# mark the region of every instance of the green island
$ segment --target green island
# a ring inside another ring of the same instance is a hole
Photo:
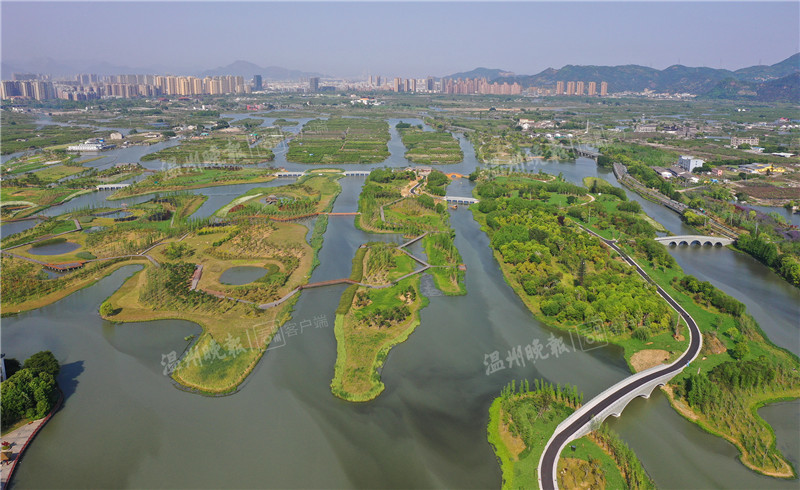
[[[400,134],[403,143],[407,149],[405,156],[409,161],[418,164],[451,164],[461,162],[463,158],[463,154],[458,143],[449,132],[441,131],[424,131],[421,127],[413,126],[407,123],[401,122],[395,126]]]
[[[758,408],[772,402],[800,397],[800,364],[797,357],[769,342],[742,303],[706,283],[685,275],[664,246],[654,241],[655,229],[643,216],[638,203],[624,201],[609,192],[602,181],[592,183],[605,191],[595,196],[584,188],[558,180],[547,183],[538,182],[523,173],[502,177],[479,177],[476,192],[482,202],[472,206],[475,217],[490,236],[492,247],[506,279],[535,316],[548,325],[581,334],[586,325],[588,335],[600,328],[607,334],[607,340],[624,348],[624,358],[633,372],[672,361],[686,348],[685,327],[654,289],[596,239],[579,228],[578,223],[609,239],[613,238],[664,289],[694,317],[703,333],[703,356],[692,363],[693,369],[677,376],[664,388],[677,411],[709,432],[725,438],[739,448],[741,461],[749,468],[771,477],[792,478],[796,472],[775,446],[775,436],[768,424],[755,413]],[[594,200],[578,202],[590,195]]]
[[[288,126],[290,127],[299,125],[299,121],[294,120],[288,120],[283,118],[279,118],[275,120],[274,120],[272,124],[279,127],[284,127]]]
[[[76,189],[64,187],[49,187],[29,186],[16,182],[5,184],[0,189],[0,212],[5,222],[31,216],[49,207],[68,201],[73,198],[93,191],[86,189]]]
[[[315,174],[306,175],[294,182],[283,186],[271,188],[252,188],[217,211],[216,215],[223,218],[246,217],[269,217],[275,220],[287,220],[313,216],[328,212],[332,209],[333,203],[340,190],[337,179],[341,177],[340,173],[331,172],[323,175]]]
[[[90,209],[75,211],[10,237],[2,259],[3,315],[43,307],[93,283],[123,265],[140,264],[145,267],[129,279],[102,304],[101,316],[115,322],[135,322],[162,319],[182,319],[198,323],[204,331],[172,367],[171,374],[180,385],[198,392],[212,394],[232,392],[245,379],[265,350],[271,338],[290,313],[299,287],[308,282],[327,222],[326,215],[316,219],[310,245],[305,239],[309,229],[302,224],[278,219],[281,212],[287,217],[296,217],[287,201],[287,210],[255,217],[230,212],[224,222],[188,219],[190,215],[207,197],[187,193],[168,193],[128,207],[117,217],[105,216],[116,210]],[[315,214],[328,211],[341,188],[336,181],[339,175],[305,177],[296,183],[268,189],[282,196],[294,196]],[[46,256],[47,264],[78,268],[74,273],[50,279],[42,269],[42,257],[31,253],[39,244],[72,243],[77,247],[63,254]],[[264,276],[247,284],[224,284],[220,278],[226,270],[241,266],[263,268]],[[92,233],[76,230],[75,220]],[[65,231],[58,238],[48,238]]]
[[[380,370],[391,348],[395,345],[405,341],[419,324],[419,310],[427,305],[427,299],[420,292],[420,275],[414,273],[415,261],[394,245],[380,242],[366,244],[358,250],[353,260],[353,270],[349,279],[356,283],[349,286],[343,294],[337,309],[334,329],[337,342],[337,355],[334,378],[331,383],[332,394],[349,401],[368,401],[378,396],[385,389],[380,377]]]
[[[393,171],[389,169],[375,169],[370,173],[359,197],[359,214],[356,219],[356,224],[361,230],[377,233],[402,233],[407,236],[425,235],[422,241],[431,268],[427,271],[432,275],[437,288],[447,295],[457,295],[466,294],[464,283],[464,271],[461,265],[461,257],[454,243],[454,231],[450,226],[446,203],[426,193],[411,194],[411,189],[418,184],[424,184],[425,188],[431,187],[431,180],[439,184],[435,187],[443,196],[445,183],[440,183],[443,176],[445,182],[449,183],[449,179],[441,172],[433,171],[425,177],[412,171]]]
[[[538,488],[537,469],[542,450],[559,424],[581,405],[583,396],[575,387],[563,386],[554,386],[536,379],[532,390],[528,380],[520,381],[518,388],[515,381],[506,386],[490,406],[487,435],[501,466],[503,480],[502,489]],[[571,442],[561,453],[558,468],[559,488],[575,488],[654,489],[655,485],[646,473],[637,457],[618,436],[605,425],[601,425],[586,436]]]
[[[305,124],[301,132],[290,140],[287,160],[292,162],[315,164],[379,163],[389,157],[387,142],[390,138],[388,124],[383,120],[375,119],[332,117],[327,119],[315,119]]]
[[[419,323],[419,310],[429,302],[420,292],[420,272],[424,270],[432,275],[436,287],[447,295],[466,295],[461,257],[453,242],[455,232],[450,228],[446,205],[425,194],[411,194],[410,189],[424,178],[411,171],[394,171],[390,169],[375,169],[370,174],[359,198],[359,214],[355,221],[362,230],[378,233],[401,233],[413,239],[421,236],[427,259],[427,264],[394,244],[378,242],[364,244],[356,253],[350,278],[351,285],[343,293],[336,313],[335,334],[337,341],[337,358],[334,378],[331,383],[332,392],[338,397],[351,401],[367,401],[378,396],[385,389],[380,377],[380,370],[391,348],[407,339]]]
[[[267,182],[274,179],[275,170],[268,168],[244,168],[236,166],[198,167],[185,166],[172,168],[154,173],[139,181],[115,191],[107,200],[114,200],[160,192],[167,192],[255,182]]]
[[[149,153],[141,158],[142,161],[160,160],[172,164],[216,163],[242,165],[250,165],[272,161],[275,157],[272,148],[285,139],[285,134],[276,128],[242,128],[230,127],[191,137],[182,141],[179,145],[166,148],[154,153]],[[257,120],[260,124],[263,120]]]
[[[116,183],[142,174],[145,170],[137,164],[122,164],[103,170],[99,170],[82,166],[87,160],[78,161],[69,157],[62,162],[58,160],[45,160],[48,164],[42,165],[38,171],[25,170],[24,175],[5,181],[0,191],[0,212],[4,221],[22,218],[35,214],[51,206],[60,204],[80,195],[94,191],[99,185]],[[36,156],[37,159],[59,158],[58,153],[44,153]],[[16,168],[12,160],[12,169]],[[62,180],[69,176],[69,180]]]

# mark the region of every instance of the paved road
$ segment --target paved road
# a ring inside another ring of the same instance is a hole
[[[596,398],[577,411],[585,410],[575,421],[551,437],[541,457],[539,466],[540,470],[539,479],[541,488],[547,490],[558,488],[557,483],[557,465],[561,450],[573,439],[578,431],[605,410],[648,383],[669,374],[675,375],[682,371],[699,353],[702,346],[702,340],[701,333],[696,323],[688,313],[660,287],[656,285],[658,293],[677,311],[686,322],[689,328],[690,338],[689,347],[679,359],[662,369],[656,370],[643,377],[632,376],[628,383],[611,393],[602,393],[599,402]],[[597,237],[622,256],[625,261],[636,269],[641,276],[649,282],[654,283],[640,266],[619,248],[614,241],[605,239],[585,227],[584,230]]]

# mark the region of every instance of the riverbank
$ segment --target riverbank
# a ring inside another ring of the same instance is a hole
[[[374,287],[351,285],[342,295],[336,316],[334,331],[337,344],[337,356],[331,388],[333,394],[348,401],[363,402],[377,397],[385,388],[380,375],[381,368],[392,347],[405,341],[420,323],[419,311],[428,304],[427,298],[421,294],[419,274],[414,274],[415,261],[394,246],[377,242],[360,249],[354,258],[351,280]]]
[[[13,460],[9,463],[3,462],[3,464],[10,464],[10,467],[4,471],[0,472],[0,489],[6,489],[14,477],[14,471],[19,463],[28,447],[42,428],[49,422],[52,417],[61,407],[64,396],[62,391],[58,389],[59,393],[59,399],[48,415],[44,418],[30,422],[21,427],[3,435],[3,441],[11,443],[12,451],[14,447],[21,446],[19,450],[12,456]]]

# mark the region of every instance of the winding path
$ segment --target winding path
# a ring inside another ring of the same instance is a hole
[[[665,366],[658,366],[635,374],[610,387],[577,410],[558,426],[543,450],[538,467],[538,479],[540,488],[544,490],[558,489],[557,470],[559,457],[564,447],[570,442],[590,432],[609,415],[619,416],[629,401],[638,396],[647,397],[658,386],[662,386],[689,365],[698,355],[702,346],[702,335],[694,319],[668,293],[656,284],[657,291],[681,316],[689,326],[690,341],[687,350],[674,362]],[[615,241],[605,239],[588,229],[581,226],[584,230],[600,239],[607,245],[614,250],[648,282],[655,284],[642,268],[616,245]]]

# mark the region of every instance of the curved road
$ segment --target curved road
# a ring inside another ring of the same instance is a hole
[[[676,375],[684,369],[699,353],[702,346],[702,335],[696,323],[688,313],[657,284],[657,292],[678,312],[688,325],[690,334],[690,341],[689,346],[682,356],[671,364],[638,378],[634,375],[628,380],[630,381],[611,393],[601,393],[602,398],[599,402],[595,398],[585,405],[584,413],[580,413],[584,408],[577,410],[578,417],[569,425],[551,436],[542,454],[539,464],[539,479],[540,487],[545,490],[557,489],[557,464],[561,451],[570,441],[574,439],[577,432],[605,410],[648,383],[669,374]],[[585,231],[599,238],[607,245],[617,252],[628,263],[647,281],[654,284],[647,274],[626,254],[611,240],[606,240],[590,230],[582,227]]]

